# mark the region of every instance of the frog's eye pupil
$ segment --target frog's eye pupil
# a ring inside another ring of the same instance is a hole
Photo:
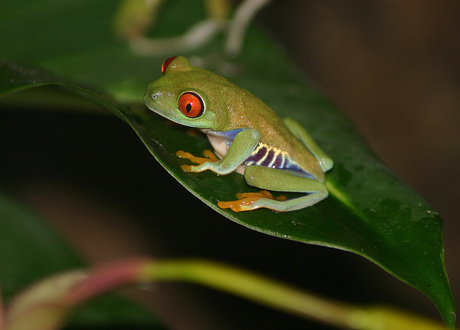
[[[183,114],[187,117],[192,118],[196,118],[200,116],[204,113],[204,104],[203,100],[199,94],[192,92],[184,92],[180,97],[178,103],[178,107],[182,114]]]
[[[162,65],[161,70],[163,74],[164,74],[166,70],[170,64],[177,56],[172,56],[174,57],[170,57],[165,60]]]

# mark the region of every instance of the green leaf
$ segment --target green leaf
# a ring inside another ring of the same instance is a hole
[[[4,193],[0,191],[0,240],[0,279],[3,299],[8,300],[33,283],[47,276],[87,266],[53,231],[44,224],[43,220],[22,205],[14,201]],[[111,324],[135,326],[155,326],[155,329],[163,329],[159,322],[149,313],[142,308],[133,303],[114,295],[107,295],[97,299],[82,307],[78,308],[73,315],[71,325],[79,325],[106,326]]]
[[[341,249],[358,254],[374,262],[398,278],[423,292],[434,301],[448,325],[453,326],[455,319],[453,299],[443,263],[442,220],[435,210],[380,162],[362,141],[346,118],[326,99],[312,88],[278,49],[259,30],[251,30],[245,42],[245,47],[237,63],[232,63],[238,73],[228,78],[263,99],[282,116],[292,117],[304,125],[320,145],[334,160],[335,166],[327,175],[327,184],[331,194],[329,198],[313,207],[290,213],[280,214],[265,210],[237,214],[217,207],[217,200],[233,200],[236,193],[249,190],[241,175],[218,176],[207,172],[197,174],[183,173],[179,166],[181,162],[174,154],[179,148],[197,154],[210,145],[203,135],[190,135],[188,130],[167,125],[164,120],[146,110],[140,103],[146,84],[160,76],[159,68],[165,56],[148,58],[133,55],[126,46],[114,39],[109,29],[114,8],[110,1],[83,1],[71,5],[51,0],[34,2],[41,10],[22,13],[20,8],[31,5],[25,0],[16,0],[0,4],[0,44],[11,44],[8,48],[1,47],[1,56],[32,65],[33,70],[3,62],[1,69],[0,94],[27,87],[50,83],[57,84],[89,98],[123,119],[132,127],[159,162],[192,193],[218,212],[241,225],[273,236]],[[203,15],[200,0],[192,7],[189,1],[181,0],[167,5],[153,34],[157,37],[180,32]],[[222,48],[222,40],[218,38],[192,55],[202,57],[204,65],[216,71],[221,69],[222,57],[208,55]],[[120,104],[92,88],[83,88],[83,84],[92,85],[119,100],[131,100],[131,107]],[[67,79],[56,78],[35,69],[40,66]],[[184,7],[189,20],[183,23]],[[30,29],[34,28],[35,34],[22,32]]]

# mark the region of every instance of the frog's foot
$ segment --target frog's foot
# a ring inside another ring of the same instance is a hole
[[[216,162],[220,160],[214,155],[214,154],[211,150],[207,149],[202,152],[205,157],[198,157],[191,154],[191,153],[180,150],[176,152],[176,156],[180,158],[185,158],[191,160],[193,163],[200,164],[200,165],[207,162]],[[193,172],[193,166],[184,164],[180,167],[186,172]]]
[[[271,193],[266,190],[263,190],[257,193],[239,193],[235,195],[239,200],[226,202],[222,201],[218,202],[218,206],[223,209],[229,208],[236,212],[246,211],[250,211],[256,209],[251,205],[259,200],[264,199],[268,199],[280,201],[284,201],[287,200],[287,197],[283,195],[276,197],[274,197]]]

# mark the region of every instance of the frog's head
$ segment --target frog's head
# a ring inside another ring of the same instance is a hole
[[[145,103],[149,109],[170,120],[183,125],[198,128],[207,128],[219,130],[221,124],[225,122],[227,117],[227,111],[216,111],[216,109],[221,109],[226,108],[215,104],[220,102],[218,96],[226,87],[227,81],[221,77],[203,69],[192,66],[186,57],[181,56],[176,57],[171,57],[164,61],[162,68],[163,76],[149,85],[144,97]]]

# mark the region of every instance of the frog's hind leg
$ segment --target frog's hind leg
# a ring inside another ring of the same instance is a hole
[[[265,196],[264,192],[257,195],[251,195],[251,199],[244,198],[246,194],[241,194],[242,198],[237,201],[227,202],[220,202],[219,206],[232,209],[237,212],[254,210],[260,208],[266,208],[280,212],[285,212],[297,210],[311,206],[326,198],[329,194],[324,184],[316,180],[306,177],[295,175],[288,171],[260,166],[249,166],[246,170],[244,174],[247,183],[258,188],[275,191],[307,193],[307,195],[296,198],[285,200],[281,198],[275,198],[271,196]]]
[[[331,158],[319,147],[307,131],[296,121],[290,118],[284,118],[284,122],[288,128],[308,149],[315,157],[319,162],[322,169],[325,172],[329,170],[333,167],[333,162]]]

